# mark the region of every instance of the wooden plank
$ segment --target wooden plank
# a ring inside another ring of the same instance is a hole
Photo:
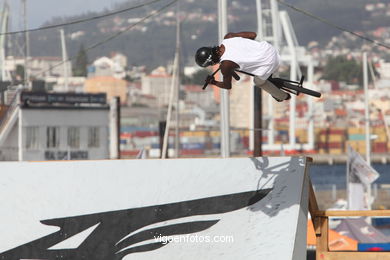
[[[309,211],[312,218],[315,218],[318,214],[319,209],[316,198],[315,194],[310,177],[308,175],[309,181]]]
[[[316,259],[322,259],[324,258],[321,258],[321,254],[328,252],[328,218],[326,217],[316,217],[316,219],[319,219],[320,233],[318,234],[316,234]]]
[[[370,210],[348,211],[350,210],[343,211],[339,211],[327,210],[325,211],[318,211],[315,213],[319,216],[327,217],[344,216],[346,217],[351,216],[390,216],[390,210]]]
[[[390,259],[390,252],[323,252],[319,254],[318,254],[316,259],[323,260],[381,260]]]
[[[317,218],[317,213],[319,209],[315,194],[311,180],[308,170],[310,166],[310,165],[313,161],[313,159],[307,156],[306,160],[305,175],[308,179],[309,183],[309,211],[311,216],[311,220],[316,234],[319,235],[321,231],[320,230],[320,226],[319,224],[321,219]]]

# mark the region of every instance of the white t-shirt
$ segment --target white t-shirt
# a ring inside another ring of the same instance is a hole
[[[258,42],[258,41],[240,37],[233,37],[235,38],[224,39],[221,44],[225,46],[225,51],[221,58],[221,62],[225,60],[229,60],[239,65],[239,69],[246,72],[253,74],[264,80],[265,80],[273,73],[278,69],[280,63],[280,59],[279,55],[276,50],[272,45],[265,41]]]

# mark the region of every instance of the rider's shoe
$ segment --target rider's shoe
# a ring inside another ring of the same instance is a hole
[[[283,101],[291,99],[291,95],[289,93],[285,93],[287,94],[286,98],[282,99],[279,99],[273,96],[272,96],[275,100],[279,102],[283,102]]]

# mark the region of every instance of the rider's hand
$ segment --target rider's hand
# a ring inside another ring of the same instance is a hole
[[[206,81],[208,84],[215,84],[216,81],[215,80],[213,76],[208,75]]]

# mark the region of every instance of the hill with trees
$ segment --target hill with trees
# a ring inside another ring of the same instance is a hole
[[[119,52],[125,54],[128,58],[129,66],[138,66],[145,65],[149,70],[161,65],[165,66],[173,60],[175,48],[175,7],[171,7],[160,14],[149,19],[142,23],[136,24],[142,18],[169,2],[165,0],[157,3],[116,15],[81,23],[65,26],[67,47],[69,55],[75,60],[81,48],[85,48],[89,62],[100,56],[108,56],[113,52]],[[217,1],[197,0],[185,0],[180,2],[180,12],[182,20],[182,55],[184,64],[193,64],[193,54],[199,46],[218,44]],[[364,6],[371,1],[365,0],[343,1],[335,1],[291,0],[289,3],[326,19],[354,31],[366,31],[378,26],[379,20],[371,19]],[[317,41],[323,47],[334,36],[340,35],[339,31],[280,4],[280,9],[285,9],[289,13],[300,44],[305,45],[312,41]],[[255,1],[229,1],[229,31],[257,30],[256,25]],[[60,35],[58,29],[52,29],[30,33],[31,51],[32,56],[61,56]],[[100,13],[89,13],[78,16],[70,17],[59,17],[49,21],[44,25],[52,25],[100,15]],[[138,4],[133,1],[128,1],[122,4],[117,5],[115,9],[123,9]],[[92,49],[88,48],[121,32],[121,35]],[[10,49],[11,53],[16,51]],[[129,31],[125,32],[130,27]]]

